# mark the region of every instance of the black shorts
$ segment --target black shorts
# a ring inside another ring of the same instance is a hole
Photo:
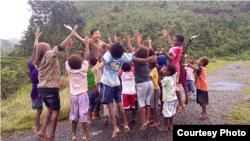
[[[45,104],[46,107],[51,108],[51,110],[60,110],[61,106],[60,107],[60,103],[59,88],[38,88],[39,93],[40,97]]]
[[[199,89],[197,89],[197,98],[196,96],[197,100],[197,103],[201,105],[199,106],[204,106],[209,104],[208,99],[208,92],[207,91],[203,91]]]

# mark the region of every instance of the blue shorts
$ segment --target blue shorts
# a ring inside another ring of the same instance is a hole
[[[112,87],[110,86],[106,86],[108,85],[103,84],[103,96],[102,103],[104,104],[113,103],[113,99],[115,99],[116,103],[122,102],[121,93],[122,93],[122,89],[121,85]]]
[[[94,111],[94,106],[100,105],[99,96],[99,92],[97,91],[89,93],[88,92],[89,102],[89,111],[92,111],[90,112]]]
[[[43,104],[41,99],[39,98],[38,98],[32,101],[32,109],[37,110],[43,110]]]

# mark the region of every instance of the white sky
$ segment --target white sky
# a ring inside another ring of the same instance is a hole
[[[28,4],[28,0],[0,0],[0,38],[3,39],[17,38],[21,38],[22,34],[23,31],[28,29],[27,28],[29,23],[29,18],[31,17],[32,13],[33,12],[28,12],[28,9],[31,9],[29,5]]]

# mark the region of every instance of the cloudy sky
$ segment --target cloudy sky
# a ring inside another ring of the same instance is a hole
[[[0,0],[0,38],[3,39],[17,38],[21,38],[22,34],[23,31],[26,30],[29,23],[28,21],[31,16],[32,13],[27,10],[31,8],[30,7],[27,3],[28,3],[28,0]]]

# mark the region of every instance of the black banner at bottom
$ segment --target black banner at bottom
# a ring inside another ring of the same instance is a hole
[[[173,140],[188,139],[192,139],[192,141],[196,140],[205,139],[214,140],[229,139],[233,138],[234,139],[239,139],[250,140],[250,126],[248,125],[174,125],[173,130]]]

